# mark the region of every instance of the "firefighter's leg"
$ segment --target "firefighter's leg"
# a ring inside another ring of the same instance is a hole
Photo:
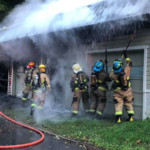
[[[127,111],[128,115],[129,116],[128,121],[133,121],[133,117],[134,113],[133,104],[134,96],[131,88],[129,88],[126,92],[125,103],[125,107]]]
[[[31,90],[31,87],[29,86],[25,86],[23,93],[22,101],[22,105],[25,106],[26,106],[27,102],[27,99],[29,94]]]
[[[42,110],[44,106],[45,98],[45,93],[41,93],[40,98],[40,103],[38,107],[38,109],[41,109]]]
[[[120,124],[121,120],[123,105],[124,97],[118,93],[115,93],[114,96],[115,110],[115,117],[116,115],[115,120],[118,124],[119,122]]]
[[[93,119],[95,115],[95,111],[97,108],[97,98],[98,98],[95,92],[93,91],[91,91],[90,95],[91,93],[91,99],[92,101],[90,109],[90,114],[92,119]]]
[[[79,112],[79,108],[81,96],[81,92],[77,91],[74,92],[73,101],[73,105],[72,103],[73,106],[72,117],[77,117]]]
[[[102,119],[102,115],[106,104],[106,92],[104,91],[99,91],[98,96],[98,103],[96,113],[96,118],[98,119]]]
[[[89,93],[87,92],[83,92],[82,94],[82,98],[83,106],[87,116],[89,116],[90,111],[89,102]]]
[[[38,93],[34,91],[33,96],[33,101],[31,105],[30,115],[33,116],[34,113],[36,108],[38,107],[37,103],[38,99]]]

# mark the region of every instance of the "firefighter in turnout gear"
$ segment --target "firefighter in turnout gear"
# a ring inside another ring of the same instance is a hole
[[[49,78],[46,74],[45,71],[46,73],[46,66],[42,64],[40,65],[39,66],[39,73],[38,71],[35,75],[34,73],[32,85],[33,87],[33,103],[31,105],[31,110],[30,114],[33,115],[34,111],[36,108],[39,109],[43,109],[44,104],[45,100],[46,93],[49,92],[50,92],[50,82]]]
[[[27,66],[27,70],[25,72],[24,83],[25,81],[25,88],[24,86],[22,101],[24,106],[26,104],[29,93],[32,91],[32,78],[34,73],[37,72],[37,69],[35,69],[35,63],[33,62],[29,62],[29,64]]]
[[[133,117],[132,117],[134,114],[133,105],[134,95],[132,91],[130,80],[130,75],[132,66],[132,62],[130,58],[126,58],[125,56],[126,60],[126,66],[123,70],[122,61],[118,60],[115,60],[113,64],[113,70],[110,74],[110,78],[114,81],[112,85],[112,89],[114,90],[114,94],[113,98],[115,103],[115,110],[116,122],[121,122],[121,119],[123,106],[124,104],[127,111],[129,117],[128,121],[133,121]]]
[[[87,115],[88,115],[89,111],[89,104],[88,100],[89,98],[88,87],[87,83],[89,82],[89,79],[85,72],[82,71],[82,68],[80,64],[76,63],[77,64],[74,64],[72,68],[74,73],[73,74],[70,82],[70,86],[72,90],[73,94],[74,92],[72,103],[73,107],[72,114],[73,117],[77,117],[78,116],[80,101],[82,97],[82,101],[83,103],[84,109]]]
[[[91,117],[94,118],[96,116],[97,119],[101,119],[102,117],[103,112],[106,104],[106,93],[108,89],[107,82],[110,82],[111,81],[109,77],[109,74],[105,72],[104,67],[104,65],[102,61],[97,61],[92,69],[91,78],[91,91],[90,95],[91,95],[92,102],[90,110]]]

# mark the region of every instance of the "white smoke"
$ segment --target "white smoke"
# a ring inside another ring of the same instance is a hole
[[[25,0],[27,1],[18,6],[7,16],[3,22],[4,28],[6,30],[1,31],[0,41],[6,41],[12,39],[21,38],[27,36],[31,36],[37,34],[50,32],[54,32],[59,30],[63,30],[86,25],[99,23],[107,21],[125,18],[132,16],[138,16],[142,14],[148,13],[150,12],[149,8],[150,4],[149,0],[92,0],[44,0],[46,1],[38,0]],[[99,2],[97,6],[93,4]]]

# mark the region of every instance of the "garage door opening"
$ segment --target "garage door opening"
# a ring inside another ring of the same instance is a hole
[[[7,64],[9,63],[4,62],[6,63],[2,62],[0,62],[0,94],[7,94],[8,80],[8,65]]]

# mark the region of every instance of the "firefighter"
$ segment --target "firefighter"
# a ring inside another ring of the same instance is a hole
[[[85,72],[82,71],[82,66],[79,64],[77,63],[73,65],[72,70],[73,68],[73,73],[70,83],[71,88],[73,93],[74,93],[72,102],[73,108],[72,113],[72,117],[77,117],[79,112],[80,99],[82,98],[82,102],[83,102],[84,109],[87,115],[88,115],[89,111],[89,104],[88,100],[89,98],[88,87],[87,83],[89,82],[89,79]]]
[[[25,86],[23,91],[23,95],[22,99],[23,105],[26,105],[27,99],[29,94],[32,90],[32,78],[34,73],[37,72],[37,69],[35,69],[35,64],[32,60],[31,62],[29,62],[27,66],[27,70],[25,72],[24,83],[25,81]]]
[[[134,114],[133,105],[134,95],[132,91],[130,80],[130,74],[132,66],[132,62],[130,58],[125,57],[126,59],[126,66],[123,70],[123,66],[122,61],[118,60],[115,60],[113,64],[113,70],[110,74],[110,78],[114,81],[112,85],[112,89],[114,90],[114,95],[113,97],[115,105],[115,110],[116,122],[121,122],[121,119],[123,106],[124,104],[127,111],[129,117],[128,121],[133,121],[133,117],[132,117]]]
[[[39,73],[38,71],[35,75],[34,73],[33,80],[33,84],[32,82],[33,90],[33,103],[31,105],[31,110],[30,115],[33,115],[35,108],[42,110],[44,105],[46,93],[49,92],[50,92],[50,82],[49,78],[46,73],[46,66],[42,64],[40,65],[39,66]]]
[[[101,119],[102,117],[103,112],[106,104],[106,93],[108,89],[107,82],[110,82],[111,81],[109,77],[109,74],[105,72],[104,67],[104,63],[100,60],[101,61],[97,61],[92,69],[91,78],[91,93],[90,93],[92,101],[91,107],[90,109],[90,113],[92,118],[96,117],[97,119]]]

